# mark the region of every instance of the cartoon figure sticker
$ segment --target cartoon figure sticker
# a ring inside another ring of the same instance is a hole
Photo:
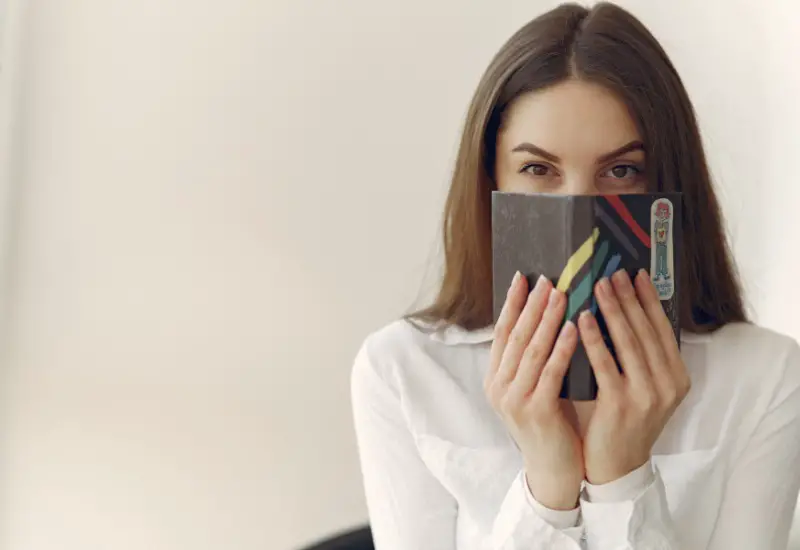
[[[661,300],[669,300],[674,295],[674,261],[672,232],[674,225],[674,211],[672,203],[667,199],[658,199],[652,204],[651,211],[651,267],[650,272],[652,281],[658,293]]]

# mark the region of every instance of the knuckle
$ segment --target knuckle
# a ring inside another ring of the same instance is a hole
[[[524,342],[524,329],[520,325],[516,325],[512,330],[509,337],[510,342],[515,345],[522,345]]]
[[[548,382],[546,383],[551,383],[560,382],[558,374],[555,369],[549,368],[545,368],[542,372],[540,376],[541,380]]]
[[[617,294],[620,304],[624,306],[628,306],[632,304],[636,299],[633,289],[630,288],[626,285],[619,285],[619,287],[614,287]]]
[[[501,317],[495,327],[494,331],[494,335],[495,339],[503,340],[507,339],[509,333],[513,327],[511,320],[510,320],[507,315]]]
[[[636,400],[637,409],[640,413],[646,416],[655,412],[658,407],[658,401],[653,393],[649,391],[644,391]]]
[[[514,398],[507,394],[499,399],[499,406],[500,412],[510,418],[515,418],[518,414],[519,408],[519,404]]]
[[[526,349],[523,355],[523,361],[530,364],[537,365],[541,364],[545,359],[545,355],[543,351],[540,346],[536,345],[529,345]]]

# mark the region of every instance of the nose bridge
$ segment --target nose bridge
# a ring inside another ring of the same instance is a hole
[[[572,171],[567,171],[562,177],[563,188],[567,194],[576,195],[589,195],[598,194],[599,192],[594,174],[586,170],[574,170]]]

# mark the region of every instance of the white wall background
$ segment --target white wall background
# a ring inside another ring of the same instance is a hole
[[[538,1],[210,0],[10,0],[0,94],[0,152],[3,261],[5,331],[0,496],[0,548],[12,550],[287,549],[366,519],[349,410],[348,379],[352,357],[366,333],[402,313],[417,296],[425,266],[435,249],[438,218],[463,114],[475,83],[496,49],[520,25],[555,2]],[[800,144],[797,26],[800,6],[790,0],[757,3],[728,0],[653,2],[625,1],[660,38],[684,77],[699,113],[753,306],[761,322],[800,338],[796,294],[785,290],[800,278],[794,227],[800,196],[795,164]]]

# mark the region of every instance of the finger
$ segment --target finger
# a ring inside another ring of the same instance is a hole
[[[691,383],[690,377],[680,353],[680,351],[671,322],[666,315],[657,292],[646,270],[640,270],[635,281],[636,292],[661,344],[666,360],[665,364],[673,382],[679,403],[690,389]]]
[[[665,312],[657,292],[647,272],[642,269],[637,275],[634,282],[637,295],[652,326],[670,363],[680,362],[680,352],[672,325]]]
[[[668,389],[673,385],[672,376],[668,364],[669,360],[665,354],[658,336],[642,306],[636,291],[626,271],[620,270],[611,277],[612,284],[622,310],[639,343],[651,375],[657,388]]]
[[[552,285],[546,278],[540,277],[534,289],[530,294],[524,307],[511,333],[503,354],[498,371],[495,377],[497,384],[508,385],[514,378],[526,349],[543,317],[548,303],[547,297]]]
[[[563,326],[557,338],[551,354],[540,374],[534,390],[536,397],[550,401],[554,404],[558,402],[564,378],[568,369],[578,341],[578,330],[572,321],[567,321]]]
[[[547,304],[540,321],[522,356],[519,361],[519,368],[511,384],[514,388],[514,395],[509,394],[509,398],[519,400],[530,394],[535,386],[541,371],[550,356],[566,306],[566,299],[563,293],[554,288],[550,287]]]
[[[640,388],[647,387],[650,383],[651,377],[638,341],[626,318],[610,282],[607,278],[602,278],[595,287],[595,295],[619,359],[626,377],[633,384]]]
[[[623,381],[614,359],[604,340],[596,319],[589,310],[585,310],[579,317],[578,325],[581,340],[594,373],[599,389],[605,393],[616,393],[622,390]]]
[[[537,328],[532,337],[526,352],[531,353],[538,349],[545,351],[545,361],[547,358],[552,348],[563,321],[567,303],[566,297],[564,293],[556,289],[551,287],[548,294],[547,301],[547,306],[543,313],[542,318]]]
[[[527,281],[518,270],[509,287],[505,301],[500,314],[494,328],[494,336],[490,354],[490,366],[487,376],[487,383],[492,380],[499,367],[502,356],[511,331],[527,299]]]

